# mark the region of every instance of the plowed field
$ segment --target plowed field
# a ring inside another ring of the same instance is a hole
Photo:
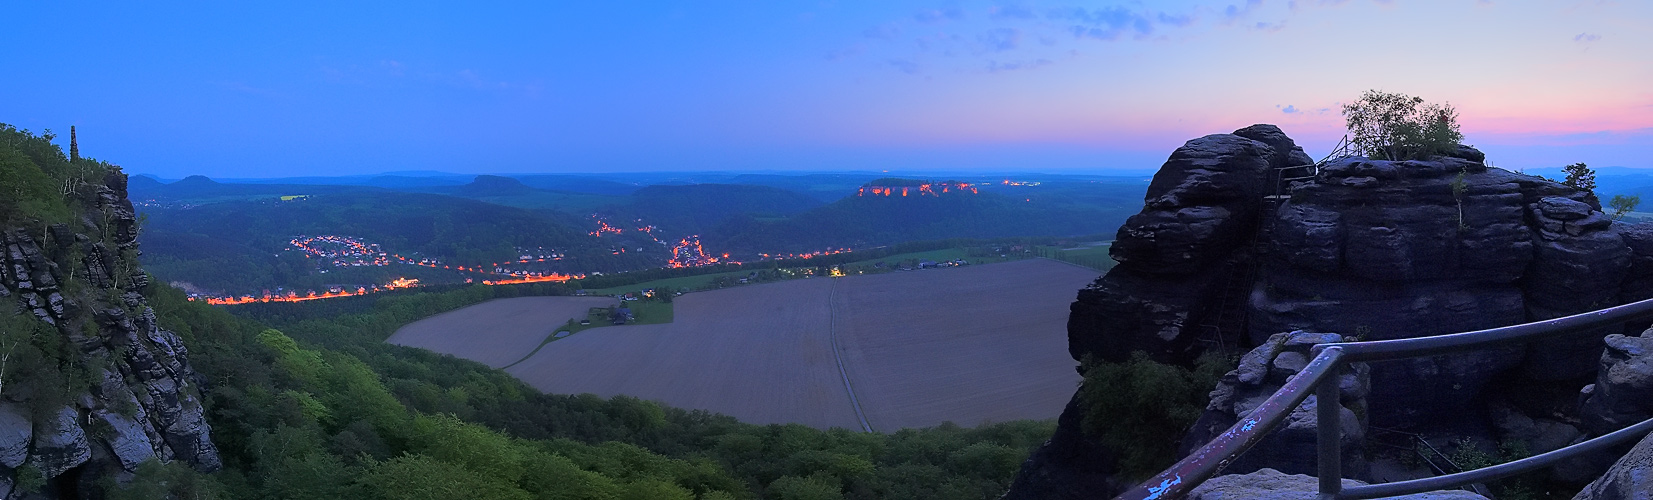
[[[998,264],[839,278],[815,278],[694,293],[677,298],[675,322],[668,324],[593,328],[552,343],[507,371],[544,391],[555,393],[594,393],[603,397],[624,394],[680,407],[724,413],[752,423],[800,423],[820,428],[837,427],[886,431],[952,422],[968,426],[1015,419],[1047,419],[1057,417],[1079,379],[1067,354],[1066,321],[1075,292],[1096,277],[1095,271],[1047,259]],[[462,343],[425,342],[421,346],[492,364],[511,357],[503,342],[493,351]],[[500,311],[470,312],[501,300],[441,315],[458,331],[466,314],[490,317]],[[522,350],[505,365],[532,351],[538,340],[519,342]],[[531,339],[544,339],[545,327],[522,334]]]
[[[480,362],[498,368],[521,360],[570,319],[585,318],[589,307],[604,307],[618,303],[617,299],[606,297],[520,297],[494,300],[420,320],[398,329],[387,341],[393,344],[424,348]]]

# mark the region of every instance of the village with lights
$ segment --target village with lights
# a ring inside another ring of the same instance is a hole
[[[190,299],[217,305],[277,302],[296,302],[356,296],[432,285],[457,283],[495,285],[573,281],[587,278],[586,272],[571,271],[582,268],[562,251],[542,247],[516,248],[518,259],[491,263],[454,263],[434,256],[398,253],[365,238],[339,234],[302,235],[291,239],[284,250],[300,252],[319,274],[358,268],[384,268],[392,266],[410,266],[453,273],[421,274],[417,278],[404,275],[369,285],[360,273],[339,280],[356,283],[324,285],[312,290],[265,289],[259,293],[218,295],[203,292],[190,294]],[[854,252],[850,247],[830,247],[811,251],[748,254],[746,263],[726,252],[708,251],[699,235],[667,236],[657,226],[636,218],[624,219],[600,213],[590,213],[587,235],[600,240],[609,240],[606,252],[615,255],[635,253],[664,256],[659,268],[678,269],[784,260],[804,261]],[[902,179],[881,179],[858,187],[855,197],[914,198],[978,195],[983,184],[957,181],[913,181]],[[786,276],[841,276],[845,273],[835,267],[816,270],[803,265],[798,271],[782,271]],[[1039,186],[1041,182],[1006,179],[986,184],[1019,187]],[[604,274],[585,268],[594,275]]]
[[[385,250],[380,244],[348,235],[306,235],[290,239],[288,249],[299,252],[316,264],[320,273],[341,268],[382,267],[401,265],[453,271],[470,275],[462,282],[486,285],[504,285],[551,282],[560,283],[587,278],[585,273],[548,272],[536,265],[565,260],[566,254],[542,248],[517,250],[521,254],[517,260],[484,264],[456,264],[425,256],[407,256]],[[370,285],[330,285],[321,290],[266,290],[258,294],[225,295],[191,294],[188,298],[216,305],[232,305],[254,303],[296,302],[348,297],[412,288],[429,285],[416,278],[398,277],[387,282]],[[646,235],[668,251],[669,257],[662,268],[690,268],[726,264],[740,265],[744,262],[730,259],[729,253],[707,253],[697,234],[668,241],[657,236],[658,228],[638,221],[639,227],[627,230],[598,215],[592,215],[596,228],[587,234],[598,237],[623,235],[629,231]],[[830,248],[824,250],[796,253],[759,253],[758,260],[808,259],[851,252],[851,248]],[[624,245],[614,245],[610,251],[615,254],[628,252]],[[844,274],[835,268],[825,274],[838,277]],[[801,275],[814,275],[814,270],[807,270]]]

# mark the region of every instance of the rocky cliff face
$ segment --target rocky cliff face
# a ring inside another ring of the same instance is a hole
[[[1258,124],[1235,132],[1198,138],[1177,149],[1154,177],[1141,212],[1120,229],[1111,254],[1120,264],[1078,294],[1068,322],[1072,357],[1119,361],[1140,350],[1163,362],[1184,364],[1211,348],[1237,353],[1272,344],[1288,331],[1330,332],[1361,340],[1408,338],[1489,328],[1563,316],[1653,296],[1653,229],[1614,223],[1580,191],[1544,179],[1487,167],[1480,152],[1468,147],[1425,161],[1380,161],[1357,157],[1328,162],[1311,178],[1282,184],[1312,160],[1275,126]],[[1370,391],[1358,401],[1344,400],[1362,426],[1428,431],[1432,422],[1488,419],[1488,403],[1505,398],[1494,386],[1588,383],[1597,370],[1604,337],[1615,330],[1597,335],[1448,356],[1374,363],[1369,368]],[[1028,459],[1008,498],[1082,497],[1099,493],[1067,489],[1046,478],[1082,478],[1090,484],[1107,484],[1108,467],[1074,467],[1087,461],[1105,461],[1108,453],[1083,440],[1061,440],[1081,435],[1065,413],[1058,436]],[[1247,412],[1244,401],[1278,383],[1259,376],[1241,384],[1239,371],[1226,376],[1202,425],[1214,428]],[[1228,471],[1241,474],[1267,466],[1301,473],[1290,462],[1303,458],[1266,444],[1247,456],[1273,456],[1266,460],[1244,460]],[[1198,425],[1182,448],[1191,450],[1213,433]],[[1276,370],[1284,351],[1273,350],[1259,367]],[[1266,197],[1277,192],[1290,195],[1279,202]]]
[[[205,472],[222,466],[202,410],[200,377],[190,367],[187,350],[178,336],[159,327],[139,290],[148,285],[148,279],[136,265],[136,219],[125,191],[127,176],[115,170],[101,181],[78,187],[81,218],[78,224],[54,224],[42,231],[19,227],[0,229],[0,298],[22,310],[28,321],[38,321],[50,327],[37,329],[32,341],[67,346],[55,356],[70,383],[53,391],[38,386],[34,380],[16,380],[12,373],[2,372],[4,391],[0,391],[0,498],[64,498],[95,490],[87,486],[107,478],[122,480],[147,461],[180,461]],[[9,357],[21,340],[6,332],[11,346],[0,345],[0,351]],[[19,484],[39,489],[24,492]]]

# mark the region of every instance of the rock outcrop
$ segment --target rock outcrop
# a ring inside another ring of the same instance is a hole
[[[1360,340],[1400,339],[1477,330],[1554,318],[1653,297],[1653,225],[1616,224],[1585,192],[1545,179],[1488,167],[1483,154],[1467,145],[1428,160],[1384,161],[1351,156],[1306,169],[1310,158],[1275,126],[1258,125],[1192,140],[1174,152],[1150,184],[1142,212],[1127,221],[1110,251],[1120,264],[1078,294],[1069,319],[1070,354],[1077,360],[1120,361],[1141,350],[1157,361],[1187,365],[1202,352],[1217,348],[1233,353],[1268,345],[1284,332],[1331,332]],[[1369,367],[1369,389],[1363,401],[1342,401],[1364,426],[1424,432],[1434,423],[1469,420],[1495,434],[1487,402],[1504,399],[1498,388],[1537,384],[1582,386],[1596,373],[1605,335],[1622,332],[1612,329],[1525,345],[1510,345],[1451,355],[1377,362]],[[1266,391],[1281,379],[1240,383],[1237,377],[1217,389],[1213,406],[1182,447],[1190,451],[1245,409],[1243,393]],[[1084,441],[1056,442],[1045,445],[1066,450],[1062,456],[1036,454],[1027,463],[1008,497],[1013,499],[1045,477],[1082,476],[1086,472],[1052,473],[1068,467],[1061,456],[1097,460],[1107,453]],[[1498,420],[1524,437],[1548,443],[1568,433],[1546,414]],[[1262,449],[1284,454],[1241,465],[1302,471],[1294,444]],[[1273,354],[1263,366],[1295,363],[1296,355]],[[1314,177],[1290,183],[1279,180],[1312,173]],[[1063,429],[1057,436],[1079,436],[1077,429]]]
[[[1243,356],[1236,369],[1226,374],[1211,395],[1207,408],[1183,442],[1182,456],[1189,454],[1248,415],[1308,364],[1311,348],[1318,344],[1346,341],[1345,337],[1335,334],[1292,332],[1275,335]],[[1317,467],[1317,396],[1312,395],[1290,414],[1283,425],[1224,469],[1228,473],[1244,473],[1270,468],[1289,474],[1313,474]],[[1367,428],[1363,418],[1367,410],[1365,399],[1370,390],[1368,366],[1362,363],[1352,365],[1337,376],[1343,397],[1337,402],[1340,406],[1344,459],[1343,469],[1350,477],[1364,478],[1367,467],[1363,449],[1363,442]]]
[[[1300,474],[1292,475],[1265,468],[1249,474],[1218,476],[1207,481],[1197,488],[1188,496],[1188,500],[1314,500],[1318,498],[1318,480],[1314,477]],[[1448,490],[1392,497],[1387,498],[1405,500],[1486,500],[1484,496],[1461,490]],[[1359,481],[1346,479],[1342,483],[1346,487],[1366,484]]]
[[[0,295],[62,337],[69,351],[57,354],[85,373],[86,386],[70,386],[68,396],[26,388],[30,381],[6,380],[0,399],[0,486],[10,491],[20,468],[35,467],[47,480],[46,494],[75,488],[59,482],[71,479],[83,484],[106,477],[123,478],[145,461],[181,461],[201,471],[214,471],[223,465],[211,440],[201,400],[201,381],[188,362],[188,353],[178,336],[161,328],[139,292],[149,281],[136,264],[136,219],[125,192],[126,175],[114,170],[100,183],[84,185],[71,198],[82,202],[80,228],[58,223],[41,229],[9,228],[0,231]]]
[[[1608,471],[1578,494],[1573,500],[1653,500],[1653,435],[1649,435],[1618,460]]]
[[[1156,359],[1189,361],[1201,350],[1200,339],[1240,342],[1243,314],[1226,314],[1245,304],[1241,299],[1226,304],[1224,295],[1233,295],[1232,284],[1245,281],[1253,262],[1245,250],[1253,239],[1265,208],[1258,201],[1275,191],[1270,182],[1277,169],[1310,162],[1306,154],[1275,126],[1258,125],[1227,134],[1216,134],[1192,140],[1175,151],[1154,177],[1146,193],[1144,210],[1122,225],[1109,253],[1120,264],[1080,293],[1069,321],[1070,352],[1077,360],[1089,354],[1110,361],[1123,361],[1134,351],[1146,351]]]
[[[1583,421],[1587,430],[1596,435],[1604,434],[1653,417],[1653,328],[1637,336],[1611,335],[1605,338],[1606,347],[1600,355],[1600,367],[1595,384],[1585,388],[1583,392]]]

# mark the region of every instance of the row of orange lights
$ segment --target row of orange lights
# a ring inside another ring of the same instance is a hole
[[[979,194],[979,190],[970,183],[956,182],[942,182],[940,183],[927,183],[916,186],[916,195],[921,196],[940,196],[940,194],[956,191],[960,193],[967,191],[973,194]],[[863,186],[857,191],[857,196],[867,196],[869,193],[874,196],[893,196],[899,187],[900,196],[906,197],[913,194],[915,190],[913,186],[892,187],[888,186]],[[938,186],[940,191],[935,191]]]

